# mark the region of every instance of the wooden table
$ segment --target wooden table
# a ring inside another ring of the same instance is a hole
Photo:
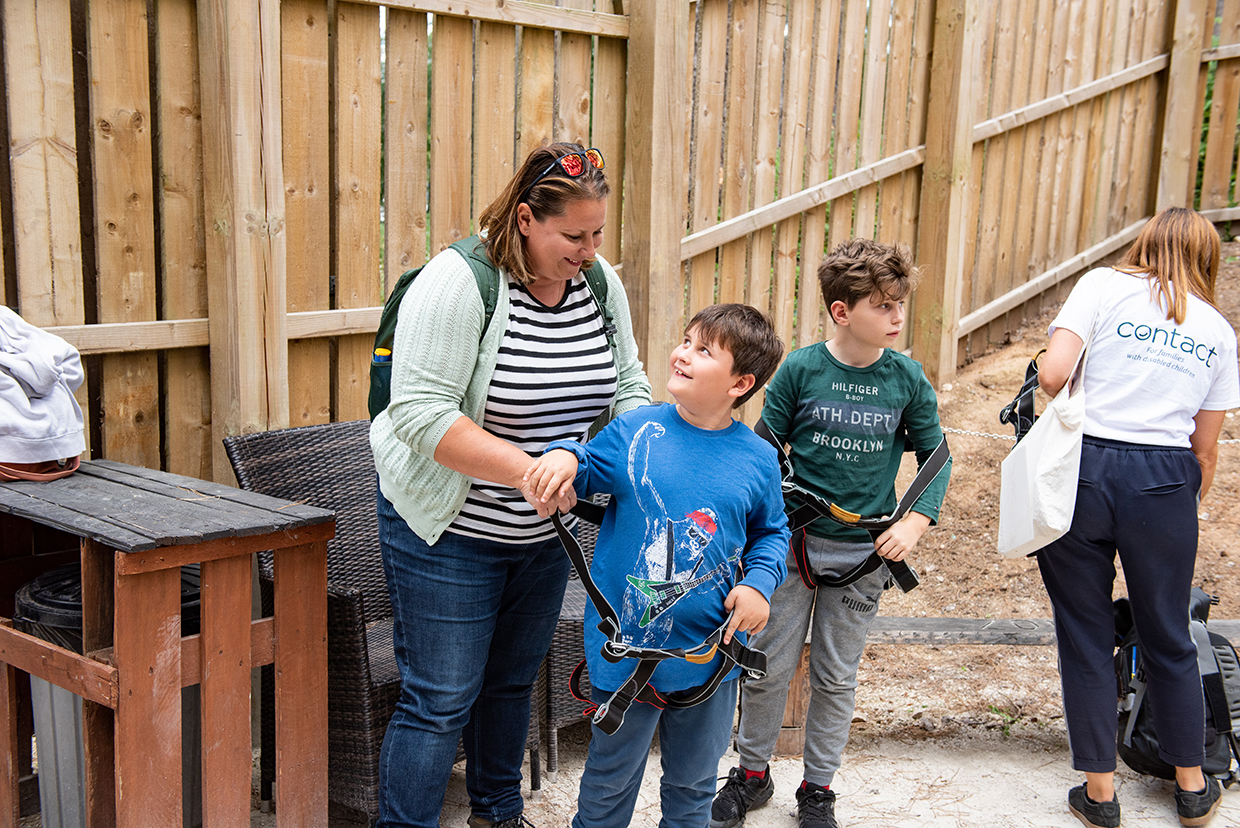
[[[276,824],[282,828],[327,825],[326,543],[334,534],[334,513],[204,481],[108,461],[90,461],[68,478],[44,483],[0,483],[0,509],[11,526],[15,519],[62,530],[81,538],[84,656],[13,629],[10,619],[0,618],[0,825],[18,824],[16,680],[19,669],[82,696],[89,826],[179,826],[182,820],[181,687],[200,683],[202,719],[203,818],[213,828],[250,825],[251,764],[251,668],[275,662],[277,781],[281,795]],[[275,612],[273,617],[251,621],[252,552],[275,549]],[[201,562],[201,635],[181,637],[181,565]]]

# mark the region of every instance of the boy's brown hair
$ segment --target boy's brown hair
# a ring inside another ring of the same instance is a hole
[[[784,347],[769,318],[762,312],[748,305],[737,303],[725,303],[708,306],[695,314],[686,327],[686,333],[696,327],[701,339],[727,349],[733,357],[733,376],[755,375],[755,383],[746,393],[733,402],[733,409],[737,408],[753,396],[769,379],[781,361]]]
[[[898,301],[905,299],[916,285],[920,272],[914,263],[909,248],[902,244],[884,244],[870,239],[856,238],[837,245],[819,266],[817,274],[824,302],[829,311],[834,302],[841,301],[850,309],[863,300],[867,300],[876,293],[887,298]]]

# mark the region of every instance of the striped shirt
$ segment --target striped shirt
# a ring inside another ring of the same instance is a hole
[[[533,457],[539,456],[552,440],[582,438],[596,417],[608,408],[618,388],[618,375],[604,331],[603,317],[581,273],[569,282],[562,300],[554,307],[545,306],[514,281],[509,281],[510,314],[487,395],[483,426],[486,431],[521,448]],[[549,520],[539,518],[517,490],[475,478],[459,515],[447,531],[507,543],[528,543],[550,539],[556,535]]]

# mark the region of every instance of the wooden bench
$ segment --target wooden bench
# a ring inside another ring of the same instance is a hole
[[[896,617],[878,616],[867,634],[867,644],[986,645],[1051,645],[1055,643],[1054,625],[1051,619],[1029,619],[1025,618],[985,619],[950,617]],[[807,636],[800,661],[791,682],[783,723],[775,749],[776,756],[800,756],[804,746],[804,726],[810,697],[809,676],[809,640]],[[1209,628],[1235,642],[1240,640],[1240,620],[1219,619],[1209,621]]]

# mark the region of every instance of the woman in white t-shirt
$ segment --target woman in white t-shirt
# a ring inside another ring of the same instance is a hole
[[[1117,759],[1112,600],[1116,551],[1122,563],[1135,623],[1139,629],[1162,758],[1176,768],[1176,806],[1182,825],[1203,825],[1214,815],[1221,793],[1218,781],[1202,775],[1204,708],[1195,648],[1188,630],[1188,606],[1198,539],[1197,505],[1213,481],[1225,411],[1240,405],[1235,332],[1213,304],[1221,243],[1212,223],[1193,210],[1173,207],[1153,217],[1115,268],[1097,268],[1082,276],[1052,324],[1050,346],[1040,362],[1040,383],[1045,392],[1055,395],[1068,380],[1083,343],[1094,333],[1083,381],[1086,392],[1085,435],[1074,519],[1069,534],[1037,552],[1040,570],[1054,610],[1065,711],[1074,768],[1085,772],[1086,783],[1069,791],[1069,808],[1085,825],[1112,828],[1121,824],[1113,777]]]

